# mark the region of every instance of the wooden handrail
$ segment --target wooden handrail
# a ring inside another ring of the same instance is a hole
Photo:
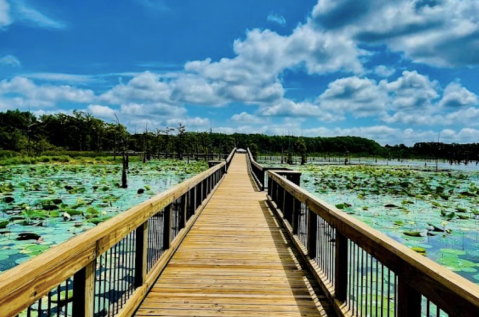
[[[256,162],[249,148],[247,148],[248,156],[252,165],[254,165],[259,171],[263,171],[264,167],[260,164]]]
[[[479,316],[479,286],[414,251],[316,197],[307,191],[284,178],[274,171],[269,171],[269,199],[275,210],[281,210],[281,215],[287,226],[289,234],[293,237],[305,258],[310,264],[310,268],[317,271],[316,277],[331,296],[338,312],[345,316],[351,316],[345,311],[346,299],[346,288],[348,281],[348,240],[355,244],[389,269],[395,273],[398,279],[398,316],[421,316],[421,296],[423,296],[450,316]],[[317,216],[335,229],[336,260],[333,264],[336,273],[334,285],[325,285],[325,280],[319,276],[324,274],[314,261],[317,241],[315,229],[310,232],[312,224],[317,224]],[[307,208],[308,228],[306,243],[302,243],[296,234],[297,228],[296,218],[298,214],[298,203]]]
[[[234,156],[236,152],[236,146],[230,153],[226,160],[227,163],[231,162],[231,161]]]
[[[264,180],[265,174],[266,169],[260,164],[256,162],[249,148],[247,148],[247,160],[248,168],[255,182],[262,192],[265,188]]]
[[[129,234],[143,225],[154,215],[193,190],[192,200],[194,204],[193,214],[201,203],[202,194],[210,192],[223,176],[226,162],[223,162],[199,174],[142,203],[87,231],[5,272],[0,275],[0,308],[1,316],[13,316],[28,307],[47,294],[55,287],[81,270],[90,266],[93,261]]]
[[[226,171],[228,171],[229,167],[230,164],[236,152],[237,148],[235,147],[230,153],[226,160]]]

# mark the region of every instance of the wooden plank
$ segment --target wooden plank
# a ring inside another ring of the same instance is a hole
[[[265,202],[266,198],[265,193],[256,192],[246,171],[245,155],[236,154],[231,163],[228,173],[194,225],[191,229],[139,308],[135,316],[335,316],[328,301],[313,277],[303,266],[296,251]]]
[[[226,296],[213,298],[211,297],[196,297],[182,298],[181,296],[175,297],[167,297],[160,294],[153,294],[144,300],[145,307],[170,303],[175,304],[209,304],[228,305],[226,304],[235,305],[255,305],[268,306],[282,304],[280,307],[294,306],[304,306],[311,307],[311,301],[308,299],[291,298],[287,299],[262,297],[240,296],[231,297]]]
[[[184,228],[179,233],[171,243],[169,248],[162,255],[158,262],[157,261],[147,274],[145,282],[141,287],[137,288],[116,316],[117,317],[130,317],[136,310],[144,299],[147,293],[153,285],[159,275],[163,270],[175,252],[197,220],[204,208],[202,205],[197,211],[195,215],[189,219]],[[215,186],[212,191],[214,193],[221,183],[221,182]],[[205,202],[212,198],[210,195]]]

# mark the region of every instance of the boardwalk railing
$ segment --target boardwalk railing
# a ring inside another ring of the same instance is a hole
[[[105,316],[129,316],[134,312],[193,224],[223,177],[234,153],[233,150],[227,162],[223,162],[188,180],[64,243],[0,275],[0,316],[14,316],[18,314],[26,317],[65,316],[82,317]]]
[[[426,258],[321,200],[274,171],[269,171],[268,199],[273,209],[277,211],[294,242],[318,281],[329,295],[338,313],[343,316],[379,316],[383,317],[456,316],[479,316],[479,286]]]
[[[228,170],[232,160],[236,152],[236,146],[231,152],[226,159],[226,167],[225,165],[226,171]]]
[[[247,157],[246,155],[247,160],[248,168],[256,183],[262,192],[265,188],[265,174],[266,170],[263,166],[256,162],[249,148],[247,148]]]
[[[265,167],[258,163],[254,158],[249,148],[247,148],[247,153],[246,157],[247,159],[248,169],[254,180],[259,189],[263,191],[267,189],[268,179],[268,173],[267,175],[268,170],[274,170],[278,171],[283,170],[289,170],[288,168],[276,167]]]

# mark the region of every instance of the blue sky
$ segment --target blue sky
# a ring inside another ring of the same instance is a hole
[[[46,0],[0,0],[0,111],[19,108],[39,114],[83,110],[112,123],[115,112],[132,131],[152,127],[176,126],[180,121],[191,131],[213,130],[228,133],[235,132],[315,136],[356,135],[374,139],[382,144],[413,144],[419,141],[436,141],[466,143],[479,142],[479,85],[477,69],[479,62],[479,3],[475,0],[307,0],[297,1],[275,0],[250,1],[198,0],[104,0],[100,1]]]

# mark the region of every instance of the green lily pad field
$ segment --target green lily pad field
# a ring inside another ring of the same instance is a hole
[[[66,165],[56,164],[24,165],[0,167],[0,272],[7,270],[47,250],[51,247],[61,243],[130,208],[207,169],[207,162],[191,162],[170,160],[142,163],[130,163],[127,189],[120,188],[121,176],[121,165]]]
[[[397,166],[391,167],[358,165],[348,166],[305,165],[292,167],[302,172],[301,186],[322,199],[421,254],[439,263],[474,282],[479,284],[479,173],[453,170],[437,171],[424,169],[420,170]]]

